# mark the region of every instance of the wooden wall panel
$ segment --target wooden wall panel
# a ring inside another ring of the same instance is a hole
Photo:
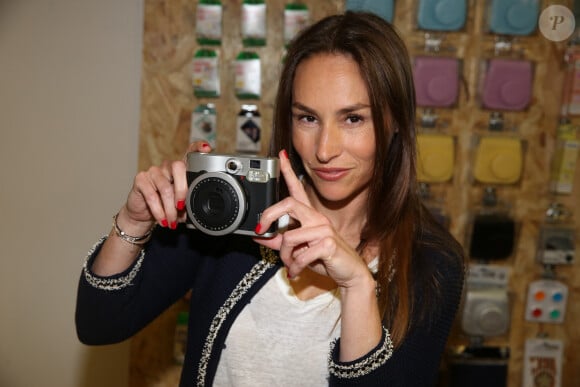
[[[580,173],[576,173],[573,195],[554,196],[548,191],[549,167],[554,147],[562,85],[564,80],[563,61],[565,43],[553,43],[539,33],[518,39],[515,46],[535,64],[533,102],[526,112],[505,114],[507,118],[518,124],[516,134],[526,142],[524,172],[520,184],[497,188],[500,198],[512,203],[515,216],[521,226],[516,251],[512,259],[500,264],[509,266],[512,272],[509,286],[512,293],[512,322],[509,336],[488,341],[492,345],[510,345],[509,386],[520,386],[522,382],[523,347],[525,340],[543,333],[566,341],[563,386],[573,386],[580,378],[580,361],[576,355],[580,345],[580,308],[577,301],[580,294],[580,276],[572,274],[578,271],[578,264],[557,269],[557,273],[570,287],[570,298],[565,325],[538,324],[525,322],[523,317],[528,283],[541,275],[541,268],[534,260],[539,228],[549,203],[557,200],[575,211],[577,252],[580,237],[577,207],[579,203]],[[195,16],[197,1],[185,0],[145,0],[139,169],[145,169],[164,160],[182,157],[188,142],[191,111],[200,103],[215,102],[218,113],[218,152],[234,152],[236,117],[243,101],[236,99],[233,92],[233,60],[242,49],[239,23],[242,0],[224,0],[224,38],[220,48],[222,95],[216,100],[194,98],[191,85],[191,61],[194,53],[199,47],[195,34]],[[451,216],[451,231],[460,241],[464,242],[471,209],[480,202],[483,187],[472,182],[473,136],[484,128],[490,113],[479,108],[477,93],[479,64],[493,46],[493,38],[483,31],[484,1],[471,0],[465,31],[447,34],[444,43],[455,48],[452,55],[462,59],[465,84],[457,108],[439,111],[442,120],[448,123],[446,131],[457,137],[457,155],[453,181],[432,187],[434,194],[444,196],[446,209]],[[180,367],[172,362],[172,342],[177,312],[186,308],[185,302],[179,302],[133,339],[131,362],[131,386],[176,386]],[[283,48],[281,24],[285,0],[267,0],[268,41],[266,46],[254,49],[261,57],[263,69],[263,96],[257,103],[261,112],[264,135],[263,152],[267,148],[275,90]],[[425,35],[414,28],[415,3],[410,0],[398,0],[396,4],[395,24],[408,44],[412,55],[418,55]],[[307,1],[313,20],[344,10],[344,0]],[[449,342],[450,348],[466,344],[466,340],[456,328]],[[572,0],[557,3],[571,7]],[[544,7],[554,2],[543,1]]]

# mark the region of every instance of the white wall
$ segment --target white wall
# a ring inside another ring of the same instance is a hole
[[[126,196],[137,167],[143,0],[0,0],[0,386],[13,387],[46,386],[53,387],[125,386],[128,380],[128,343],[96,348],[85,347],[77,341],[74,326],[74,309],[78,276],[86,252],[96,239],[110,229],[111,218]]]

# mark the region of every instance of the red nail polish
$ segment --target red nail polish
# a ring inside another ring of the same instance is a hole
[[[177,222],[175,221],[173,221],[170,226],[171,229],[175,230],[177,227]]]
[[[181,211],[182,210],[185,208],[185,200],[181,200],[177,202],[176,208]]]
[[[282,152],[284,156],[284,157],[288,159],[289,157],[287,152],[284,148],[282,151]]]
[[[260,233],[261,229],[261,225],[258,223],[255,229],[255,233],[258,234]]]
[[[209,146],[209,144],[207,143],[203,143],[202,146],[202,148],[208,148]]]
[[[167,219],[163,219],[161,222],[161,225],[164,227],[168,227],[168,223]]]

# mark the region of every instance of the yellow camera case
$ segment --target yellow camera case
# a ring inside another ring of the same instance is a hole
[[[439,183],[449,181],[453,175],[455,154],[454,140],[452,136],[440,134],[417,134],[418,155],[417,162],[417,177],[420,182],[433,183]]]
[[[497,137],[489,136],[480,138],[475,160],[474,171],[474,178],[479,182],[487,184],[511,184],[515,183],[520,179],[523,163],[523,158],[522,143],[520,139],[509,137]]]

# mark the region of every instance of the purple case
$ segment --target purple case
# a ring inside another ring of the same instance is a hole
[[[441,57],[416,57],[414,61],[414,67],[413,71],[417,105],[423,107],[451,107],[457,103],[459,91],[459,60],[455,58]]]
[[[487,68],[484,75],[481,95],[482,105],[484,108],[497,110],[518,111],[525,110],[528,106],[532,97],[533,73],[533,67],[531,62],[526,60],[502,59],[492,59],[488,61]]]

